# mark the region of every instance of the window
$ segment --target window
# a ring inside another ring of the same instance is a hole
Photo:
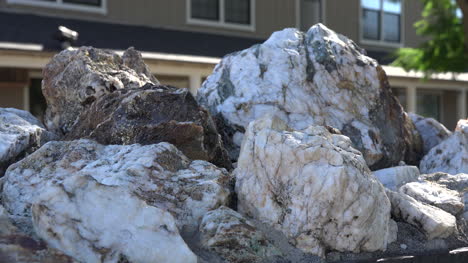
[[[397,98],[404,109],[406,110],[407,106],[407,101],[406,88],[394,87],[391,88],[391,89],[394,96],[397,97]]]
[[[401,18],[402,0],[361,0],[361,5],[362,9],[361,16],[361,23],[362,39],[378,42],[399,44],[401,41]]]
[[[440,92],[425,90],[418,90],[417,95],[417,114],[421,115],[425,117],[430,117],[435,119],[441,122],[441,109],[442,95]]]
[[[228,27],[238,29],[243,29],[254,30],[254,10],[255,0],[187,0],[188,9],[187,7],[188,22],[192,24],[197,24],[211,26],[215,26]]]
[[[67,9],[81,11],[102,13],[105,14],[107,9],[107,0],[8,0],[8,3],[13,4],[29,5],[34,6],[53,8]]]

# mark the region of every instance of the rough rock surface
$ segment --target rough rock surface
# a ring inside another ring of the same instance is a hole
[[[398,191],[399,188],[405,184],[411,182],[418,181],[420,175],[419,170],[416,166],[397,166],[395,167],[387,168],[375,171],[372,172],[380,182],[387,188],[393,191]]]
[[[424,233],[428,239],[441,238],[446,238],[453,234],[456,230],[456,218],[452,215],[436,207],[424,204],[405,194],[394,192],[390,190],[386,190],[387,195],[390,200],[392,209],[391,208],[392,215],[395,219],[404,221],[416,227]]]
[[[10,235],[0,235],[0,262],[11,263],[78,263],[78,262],[54,249],[50,248],[43,242],[39,242],[27,236],[19,234],[14,234]]]
[[[43,187],[39,197],[35,199],[32,209],[32,215],[34,228],[37,234],[47,242],[50,246],[59,250],[81,262],[121,262],[125,260],[129,262],[197,262],[197,258],[185,243],[179,233],[173,217],[167,211],[148,205],[143,200],[121,187],[102,185],[90,176],[80,175],[73,175],[64,179],[60,185],[47,184]]]
[[[0,236],[11,235],[17,232],[17,228],[12,224],[9,218],[8,214],[4,208],[0,204]]]
[[[144,145],[165,142],[173,144],[188,157],[193,160],[206,160],[223,167],[230,169],[232,166],[226,151],[223,146],[221,136],[217,133],[216,126],[209,113],[203,107],[199,106],[193,97],[187,89],[181,89],[165,86],[148,85],[138,89],[128,89],[118,90],[97,99],[80,117],[65,138],[69,140],[84,138],[91,138],[102,144],[130,144],[139,143]]]
[[[351,138],[355,147],[362,152],[367,163],[373,170],[396,165],[403,159],[411,165],[418,160],[422,147],[419,136],[413,132],[415,128],[411,121],[391,92],[386,74],[376,61],[364,55],[362,50],[351,40],[330,30],[319,23],[311,28],[306,34],[293,29],[286,29],[275,33],[264,43],[236,53],[225,56],[202,86],[198,93],[198,101],[209,108],[212,114],[222,117],[235,142],[239,145],[240,139],[248,123],[268,113],[276,114],[296,130],[302,130],[312,125],[329,126],[339,129],[343,134]]]
[[[460,120],[457,124],[455,131],[450,137],[431,149],[427,155],[421,160],[420,167],[421,172],[426,174],[438,172],[443,172],[451,174],[468,173],[468,120]]]
[[[48,129],[55,132],[60,135],[67,134],[83,110],[87,109],[92,102],[104,95],[125,88],[138,88],[147,83],[159,84],[159,83],[150,72],[143,62],[140,54],[132,48],[126,51],[122,57],[113,52],[89,47],[80,47],[82,48],[71,50],[65,50],[54,56],[52,60],[46,65],[43,71],[43,80],[42,91],[47,102],[48,107],[46,112],[45,123]]]
[[[236,177],[236,188],[239,210],[282,231],[296,246],[306,252],[322,256],[326,249],[354,252],[384,250],[390,239],[389,227],[390,213],[390,204],[383,187],[371,173],[360,152],[351,147],[351,141],[346,136],[331,134],[325,127],[311,126],[303,132],[293,131],[279,118],[266,116],[249,125],[242,144],[238,165],[234,173]]]
[[[456,215],[460,212],[464,210],[464,204],[458,192],[442,187],[437,184],[428,182],[412,182],[402,186],[399,190],[400,192],[412,197],[419,201],[439,208],[454,215]]]
[[[24,155],[34,151],[47,141],[54,138],[53,134],[45,130],[45,127],[32,115],[28,112],[12,108],[0,108],[0,177],[2,176],[9,165],[23,157]]]
[[[412,120],[416,128],[420,135],[423,145],[423,151],[425,155],[435,146],[447,138],[452,134],[444,125],[432,118],[426,118],[422,116],[418,115],[414,113],[409,113],[408,115]]]
[[[268,259],[268,258],[281,255],[281,252],[266,238],[264,234],[255,227],[254,224],[235,211],[226,207],[221,207],[207,213],[203,218],[200,225],[201,242],[203,246],[219,255],[227,262],[261,262]]]
[[[71,175],[91,176],[104,185],[123,187],[135,193],[149,204],[168,211],[176,218],[178,227],[198,228],[199,221],[206,212],[222,205],[229,205],[232,185],[231,177],[226,171],[204,161],[191,161],[187,158],[171,144],[165,143],[142,146],[137,144],[125,146],[116,145],[104,146],[90,140],[50,142],[31,155],[10,167],[5,176],[2,197],[5,208],[14,216],[30,217],[30,206],[47,185],[52,184],[58,185]]]

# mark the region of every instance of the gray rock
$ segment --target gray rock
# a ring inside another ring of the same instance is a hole
[[[418,181],[420,176],[419,169],[415,166],[397,166],[374,171],[373,172],[374,176],[387,188],[393,191],[398,191],[398,189],[406,183]]]
[[[159,85],[155,86],[149,84],[141,88],[116,90],[99,98],[82,113],[76,123],[71,127],[69,132],[63,139],[70,140],[84,138],[89,138],[106,145],[113,144],[125,145],[137,143],[145,145],[166,142],[173,144],[188,157],[193,160],[204,160],[209,161],[219,166],[231,169],[232,165],[211,117],[208,111],[199,106],[188,90]]]
[[[459,120],[454,133],[448,138],[433,148],[425,155],[421,161],[420,166],[421,173],[430,174],[430,173],[441,172],[452,174],[468,173],[468,120]]]
[[[5,207],[9,213],[18,218],[30,218],[30,208],[46,185],[60,185],[67,178],[73,175],[91,176],[102,184],[110,186],[120,186],[135,194],[150,205],[169,211],[176,219],[176,223],[181,231],[197,229],[199,222],[205,213],[222,205],[229,205],[231,196],[232,178],[225,169],[221,169],[205,161],[191,161],[172,145],[167,143],[142,146],[137,144],[124,146],[118,145],[104,146],[90,140],[51,142],[46,144],[37,151],[21,161],[12,165],[5,175],[2,198]],[[26,221],[22,225],[27,233],[31,224]]]
[[[417,130],[421,137],[423,144],[423,151],[426,155],[432,148],[440,143],[447,138],[452,134],[446,127],[434,119],[432,118],[425,118],[421,116],[414,113],[409,113],[408,115],[412,120]]]
[[[43,125],[32,115],[28,112],[11,108],[0,108],[0,177],[2,176],[9,165],[19,160],[29,153],[33,152],[46,142],[55,138],[54,134],[47,131]]]
[[[392,95],[386,74],[376,61],[364,55],[363,51],[351,40],[334,32],[319,23],[305,33],[292,29],[286,29],[275,33],[262,44],[225,56],[199,90],[197,99],[210,110],[213,115],[223,120],[221,127],[222,133],[228,135],[232,146],[239,146],[240,138],[250,122],[267,114],[276,114],[295,130],[305,129],[311,125],[328,126],[338,129],[345,135],[351,138],[355,148],[362,152],[368,165],[374,170],[396,165],[402,160],[410,164],[415,164],[419,161],[422,150],[422,144],[411,120],[403,110],[397,99]],[[231,149],[234,156],[236,149]]]
[[[80,47],[82,48],[71,50],[65,50],[54,56],[52,60],[47,64],[43,70],[43,74],[42,91],[46,100],[48,105],[45,118],[45,123],[48,129],[55,132],[60,135],[68,133],[81,113],[89,107],[94,101],[103,96],[112,92],[126,88],[138,88],[147,83],[159,84],[158,82],[146,67],[139,53],[133,49],[129,49],[123,54],[123,58],[113,52],[89,47]]]
[[[219,255],[227,262],[262,262],[269,258],[281,255],[281,252],[267,239],[265,235],[254,226],[255,225],[240,214],[226,207],[221,207],[207,213],[203,218],[200,225],[201,244],[205,248],[214,252]]]

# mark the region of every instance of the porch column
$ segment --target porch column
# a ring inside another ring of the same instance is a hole
[[[197,93],[197,91],[201,86],[202,82],[202,76],[199,74],[191,74],[189,77],[189,82],[190,84],[189,89],[193,96],[194,94],[194,97]]]
[[[462,88],[460,91],[460,95],[457,98],[457,115],[458,119],[463,119],[467,118],[467,90],[466,88]]]
[[[416,113],[417,106],[416,99],[416,86],[412,85],[407,87],[407,112],[411,112]]]

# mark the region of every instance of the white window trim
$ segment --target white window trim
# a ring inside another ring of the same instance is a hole
[[[383,35],[383,33],[381,37],[382,39],[380,40],[373,40],[365,39],[363,36],[363,22],[362,17],[363,13],[362,0],[360,0],[359,3],[359,40],[361,44],[367,45],[387,47],[396,48],[400,48],[404,46],[405,38],[404,39],[405,33],[404,29],[405,21],[405,15],[404,17],[405,12],[404,3],[405,5],[405,0],[401,0],[400,24],[400,41],[399,43],[393,42],[391,42],[383,40]],[[380,18],[381,22],[380,24],[383,25],[383,17],[381,14]],[[378,0],[382,2],[382,7],[383,5],[383,0]],[[378,11],[382,12],[382,10]],[[379,29],[382,30],[382,28]]]
[[[256,0],[250,0],[250,25],[239,24],[226,22],[225,23],[224,4],[225,0],[220,0],[219,11],[218,9],[219,15],[219,21],[206,20],[202,19],[192,18],[191,13],[191,0],[186,0],[186,18],[187,24],[192,25],[197,25],[213,27],[224,28],[239,30],[246,31],[250,31],[254,32],[256,27],[256,15],[255,17],[256,12],[255,10],[256,4]]]
[[[102,14],[107,14],[107,0],[101,0],[103,4],[99,7],[88,6],[80,4],[65,3],[61,0],[57,0],[54,2],[48,2],[44,1],[44,2],[39,1],[27,0],[7,0],[7,4],[14,4],[32,6],[42,7],[49,8],[60,9],[76,11],[95,13]]]

